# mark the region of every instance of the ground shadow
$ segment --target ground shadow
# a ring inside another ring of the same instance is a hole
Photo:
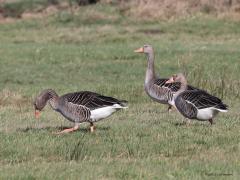
[[[50,127],[38,127],[40,128],[34,127],[19,128],[15,131],[26,133],[31,132],[38,132],[42,131],[55,132],[61,131],[68,128],[71,128],[71,126],[64,126],[54,127],[48,126]],[[109,127],[96,127],[96,131],[107,131],[111,128]],[[90,132],[89,128],[87,126],[86,128],[82,127],[80,128],[75,132],[79,131],[84,132]]]
[[[207,126],[211,127],[211,125],[210,124],[205,122],[206,123],[192,122],[190,124],[186,122],[177,122],[173,124],[176,126],[180,126],[193,127],[200,126],[209,127]]]
[[[178,122],[173,124],[176,126],[186,126],[186,123],[182,122]]]

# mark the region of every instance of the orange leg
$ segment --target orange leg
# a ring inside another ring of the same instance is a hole
[[[90,122],[90,132],[94,132],[94,131],[96,128],[93,123],[94,122]]]
[[[168,107],[168,113],[172,111],[172,106],[170,104]]]
[[[79,125],[78,124],[76,125],[72,128],[68,128],[63,130],[59,132],[53,133],[56,134],[63,134],[72,132],[77,130],[78,128],[79,130]]]

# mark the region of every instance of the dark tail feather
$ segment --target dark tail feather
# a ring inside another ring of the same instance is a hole
[[[215,107],[222,110],[228,110],[228,106],[226,104],[220,103],[222,104],[219,104]]]
[[[124,107],[128,107],[128,101],[124,100],[120,100],[120,105]]]

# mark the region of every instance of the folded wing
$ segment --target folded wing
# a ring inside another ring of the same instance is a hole
[[[83,92],[77,92],[64,95],[66,97],[67,101],[72,103],[75,104],[84,106],[92,110],[104,107],[111,106],[115,104],[117,104],[125,108],[127,101],[119,100],[115,98],[101,95],[93,92],[85,91],[81,91]]]

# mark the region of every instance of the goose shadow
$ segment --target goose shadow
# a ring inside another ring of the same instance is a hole
[[[186,126],[186,123],[182,122],[178,122],[173,124],[176,126]]]
[[[203,127],[210,127],[212,126],[207,123],[200,123],[192,122],[189,124],[186,122],[177,122],[172,124],[176,125],[175,126],[179,127],[183,126],[190,127],[202,126]]]
[[[46,127],[29,127],[23,128],[19,128],[15,131],[26,133],[31,132],[39,132],[43,131],[52,132],[56,132],[61,131],[68,128],[72,128],[72,126],[60,126],[58,127],[48,126]],[[96,130],[94,131],[106,131],[110,130],[110,127],[108,126],[104,127],[96,127]],[[79,131],[84,132],[86,133],[91,131],[89,129],[88,127],[82,127],[80,128],[75,132]]]

